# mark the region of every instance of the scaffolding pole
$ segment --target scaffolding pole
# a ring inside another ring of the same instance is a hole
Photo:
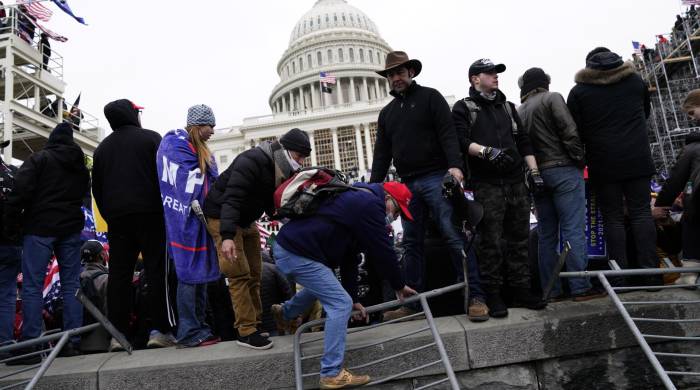
[[[672,111],[676,125],[675,130],[680,128],[672,93],[671,90],[669,81],[668,76],[665,65],[665,62],[662,51],[661,49],[659,52],[662,71],[665,79],[670,101]],[[655,73],[655,78],[657,82],[657,92],[659,89],[658,80]],[[673,151],[674,156],[676,151]],[[663,107],[663,102],[662,105]],[[664,118],[665,120],[665,115]],[[668,126],[667,129],[668,131]],[[670,137],[670,132],[669,135]]]

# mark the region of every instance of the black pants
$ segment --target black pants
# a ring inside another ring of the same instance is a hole
[[[696,216],[693,218],[684,218],[682,221],[683,249],[683,259],[691,259],[700,260],[700,216]]]
[[[121,333],[127,333],[133,304],[133,292],[132,281],[134,273],[134,268],[140,253],[143,259],[146,282],[148,312],[151,318],[151,328],[164,332],[169,332],[174,324],[174,318],[167,294],[167,264],[165,250],[165,229],[163,214],[135,214],[108,221],[109,227],[108,237],[110,248],[108,287],[108,318]]]
[[[650,179],[646,177],[615,183],[597,183],[595,187],[596,195],[602,211],[606,244],[609,258],[617,261],[621,267],[626,268],[630,266],[626,249],[626,236],[624,220],[626,209],[629,220],[636,254],[637,265],[641,268],[658,268],[658,262],[655,249],[656,245],[656,231],[654,222],[651,215],[650,200]]]

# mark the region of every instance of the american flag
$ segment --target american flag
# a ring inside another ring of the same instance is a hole
[[[256,223],[260,236],[260,241],[261,249],[265,249],[267,244],[268,239],[270,238],[271,234],[261,223],[256,221]]]
[[[17,4],[21,4],[25,6],[28,13],[33,16],[42,21],[47,22],[49,21],[53,13],[52,11],[44,6],[40,3],[36,1],[32,0],[19,0]]]
[[[331,84],[335,84],[336,82],[336,78],[335,76],[325,72],[321,72],[320,75],[320,81],[324,83]]]
[[[45,33],[46,33],[48,37],[54,40],[62,42],[65,42],[69,39],[52,31],[37,23],[36,25]]]
[[[640,43],[636,41],[632,41],[633,48],[635,53],[639,55],[641,55],[642,54],[641,47]]]
[[[700,5],[700,0],[682,0],[682,4],[687,6],[694,5]]]
[[[54,314],[55,304],[56,302],[62,299],[60,290],[61,290],[59,270],[58,264],[55,258],[53,258],[49,266],[48,271],[45,277],[43,293],[44,309],[50,314]]]

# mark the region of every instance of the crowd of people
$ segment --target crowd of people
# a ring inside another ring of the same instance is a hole
[[[426,274],[438,264],[425,256],[426,229],[436,225],[451,259],[443,272],[453,283],[467,279],[466,314],[474,322],[506,317],[511,306],[540,311],[552,300],[586,301],[606,295],[586,278],[560,280],[553,271],[562,241],[572,246],[566,261],[567,271],[584,271],[588,266],[584,169],[602,210],[608,255],[623,267],[658,268],[655,219],[666,219],[676,199],[682,194],[683,259],[700,259],[697,240],[699,232],[700,136],[692,133],[674,171],[652,207],[650,180],[655,173],[647,137],[650,92],[631,64],[603,46],[589,52],[568,98],[549,90],[550,76],[541,68],[529,68],[519,79],[521,105],[511,103],[499,88],[499,76],[507,67],[481,58],[468,67],[469,94],[450,107],[439,91],[415,83],[423,64],[400,51],[388,53],[381,75],[389,81],[393,98],[380,112],[370,183],[357,183],[322,199],[312,214],[286,219],[268,255],[261,247],[257,219],[276,215],[279,190],[300,174],[312,149],[308,135],[298,128],[243,152],[220,174],[207,144],[217,123],[210,107],[200,104],[189,108],[184,128],[161,134],[141,127],[141,107],[126,99],[112,101],[103,109],[113,131],[95,150],[91,176],[69,123],[61,123],[52,131],[45,148],[33,154],[19,169],[2,163],[2,234],[0,244],[0,342],[12,341],[17,273],[22,272],[23,323],[20,340],[36,339],[42,332],[42,288],[48,262],[54,254],[59,265],[63,303],[63,329],[79,328],[87,319],[75,295],[78,289],[88,290],[116,329],[132,338],[136,311],[147,317],[147,347],[201,347],[234,337],[239,346],[263,350],[273,347],[272,335],[292,333],[304,318],[326,316],[320,379],[321,389],[367,384],[370,377],[351,373],[342,366],[348,322],[367,323],[369,319],[358,293],[358,267],[361,262],[386,283],[400,301],[428,289]],[[98,241],[81,242],[84,197],[90,193],[108,226],[109,254]],[[467,216],[446,194],[446,182],[456,183],[460,199],[467,189],[484,211],[474,239],[465,229]],[[537,216],[539,268],[532,271],[529,261],[530,212],[534,204]],[[419,316],[420,307],[407,304],[383,314],[383,322]],[[35,364],[43,358],[32,346],[17,352],[7,364]],[[93,350],[75,335],[60,353],[67,357]],[[700,119],[700,91],[692,91],[682,108],[692,117]],[[402,255],[399,259],[389,228],[399,217],[403,228]],[[556,279],[551,295],[543,298],[533,279],[545,285]],[[103,332],[104,347],[114,352],[124,347]],[[134,288],[134,269],[142,266],[142,292]],[[644,286],[662,285],[661,277],[650,276],[640,282]],[[384,180],[392,165],[402,182]],[[632,246],[635,264],[628,258]]]

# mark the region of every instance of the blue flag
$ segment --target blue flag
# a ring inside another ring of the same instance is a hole
[[[67,3],[67,0],[52,0],[59,8],[72,17],[80,23],[86,25],[87,25],[82,17],[79,17],[75,15]]]

